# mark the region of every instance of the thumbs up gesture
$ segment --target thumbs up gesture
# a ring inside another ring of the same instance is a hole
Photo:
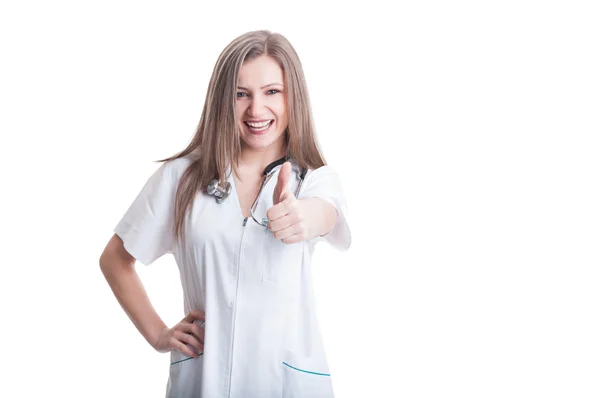
[[[286,200],[291,197],[293,198],[293,194],[288,187],[292,172],[292,167],[290,162],[285,162],[282,166],[279,172],[277,184],[274,190],[273,195],[273,204],[275,205]]]
[[[292,166],[290,162],[285,162],[282,166],[279,172],[277,184],[273,193],[273,206],[268,210],[266,215],[269,220],[269,228],[279,240],[285,243],[295,243],[305,240],[309,238],[306,221],[307,209],[303,200],[296,200],[293,192],[289,189],[289,185],[292,175]]]

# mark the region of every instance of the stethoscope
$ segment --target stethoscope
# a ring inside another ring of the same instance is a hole
[[[264,174],[259,192],[250,210],[251,217],[257,224],[268,228],[269,221],[267,217],[263,217],[259,222],[254,214],[264,187],[275,173],[276,169],[275,168],[282,165],[289,160],[286,156],[266,166]],[[221,203],[230,195],[232,188],[231,184],[228,182],[224,182],[220,183],[217,179],[212,179],[207,188],[207,193],[215,197],[217,203]],[[299,182],[294,194],[296,198],[297,198],[305,177],[307,173],[307,169],[297,167],[292,161],[293,169]]]

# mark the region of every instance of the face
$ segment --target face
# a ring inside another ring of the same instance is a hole
[[[265,150],[271,148],[278,150],[283,147],[285,137],[284,133],[288,123],[286,98],[284,88],[284,75],[282,69],[272,58],[263,55],[243,64],[239,73],[237,88],[236,108],[239,126],[243,143],[246,149],[257,150]]]

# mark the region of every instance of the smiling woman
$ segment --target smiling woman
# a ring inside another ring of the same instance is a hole
[[[338,176],[326,163],[317,142],[301,63],[291,44],[282,35],[265,31],[256,31],[239,36],[224,49],[213,72],[197,132],[186,149],[166,160],[150,178],[114,229],[115,233],[100,258],[101,268],[116,297],[139,331],[156,350],[171,353],[171,363],[166,392],[169,397],[332,397],[333,388],[314,303],[311,272],[311,259],[316,243],[326,241],[339,250],[346,250],[351,242],[344,197]],[[184,318],[175,326],[167,327],[153,308],[133,267],[137,259],[147,266],[166,253],[172,253],[179,267],[184,294]],[[246,221],[254,213],[267,216],[255,223]]]
[[[284,76],[282,69],[276,61],[267,55],[263,55],[246,62],[241,67],[238,79],[236,109],[237,116],[240,123],[241,137],[244,145],[254,150],[264,149],[272,146],[279,149],[279,157],[284,156],[286,149],[286,138],[284,134],[288,124],[287,107],[283,84]]]

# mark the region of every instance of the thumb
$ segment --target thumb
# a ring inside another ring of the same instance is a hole
[[[287,194],[289,182],[291,178],[292,171],[292,167],[290,162],[285,162],[282,166],[279,172],[277,184],[274,191],[273,196],[273,204],[275,205],[285,200],[288,196]]]

